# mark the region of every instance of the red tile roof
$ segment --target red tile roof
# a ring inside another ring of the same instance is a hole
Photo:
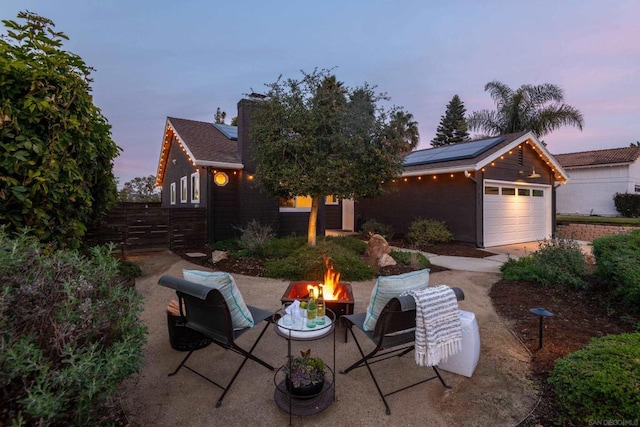
[[[634,163],[640,156],[640,147],[630,147],[598,150],[560,154],[554,154],[555,159],[565,168],[572,167],[618,164]]]

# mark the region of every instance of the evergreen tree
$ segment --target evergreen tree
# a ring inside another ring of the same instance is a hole
[[[447,106],[445,115],[441,117],[440,123],[437,129],[436,137],[431,142],[431,146],[436,147],[462,142],[469,139],[469,134],[467,130],[467,123],[465,117],[466,109],[463,104],[458,95],[454,95],[452,99]]]

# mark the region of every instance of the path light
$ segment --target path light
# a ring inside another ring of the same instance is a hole
[[[542,307],[537,307],[539,308],[534,308],[530,309],[530,312],[539,317],[539,345],[538,350],[542,349],[543,343],[543,321],[545,317],[551,317],[554,315]]]

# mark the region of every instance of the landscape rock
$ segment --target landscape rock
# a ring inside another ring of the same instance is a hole
[[[378,266],[381,267],[394,266],[398,263],[388,254],[384,254],[379,258],[378,262]]]
[[[370,239],[365,250],[365,257],[369,265],[376,267],[380,266],[380,261],[383,255],[388,255],[391,253],[391,249],[387,241],[380,234],[374,234]]]
[[[227,259],[227,252],[223,251],[219,251],[217,250],[212,252],[211,257],[212,258],[211,260],[213,264],[214,264],[222,260]]]

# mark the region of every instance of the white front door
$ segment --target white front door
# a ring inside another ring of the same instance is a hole
[[[342,199],[342,230],[349,231],[354,231],[355,226],[354,215],[354,203],[353,199]]]
[[[535,185],[513,182],[491,181],[486,180],[484,184],[483,221],[484,245],[486,247],[548,239],[552,236],[551,223],[552,215],[551,208],[552,188],[547,185]]]

